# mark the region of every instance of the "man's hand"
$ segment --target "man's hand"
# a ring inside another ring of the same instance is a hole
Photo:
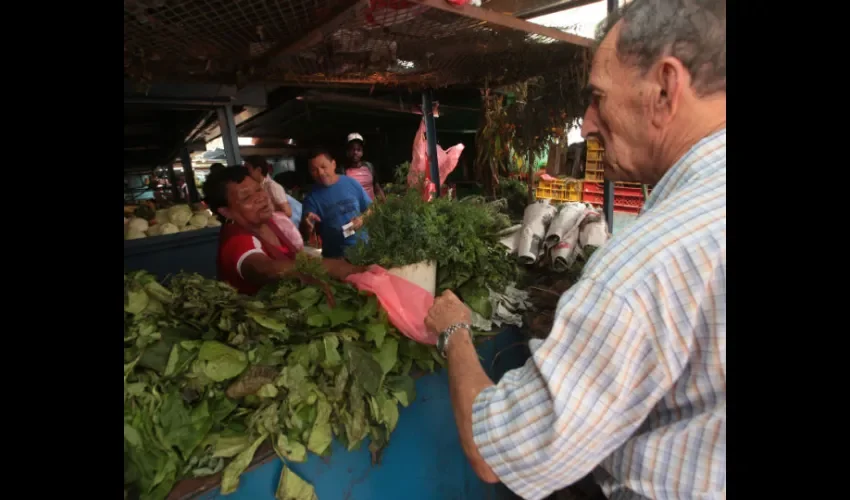
[[[321,218],[314,213],[310,212],[303,217],[303,221],[309,232],[313,232],[315,227],[315,222],[321,222]]]
[[[360,229],[363,225],[363,216],[359,216],[354,218],[350,221],[352,223],[352,227],[355,231]]]
[[[471,314],[469,308],[450,290],[446,290],[443,294],[436,298],[425,319],[425,324],[428,329],[438,334],[442,332],[447,328],[457,323],[471,324]]]

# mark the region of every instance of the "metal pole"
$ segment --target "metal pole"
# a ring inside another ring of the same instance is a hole
[[[609,233],[613,235],[613,229],[615,188],[614,183],[607,179],[605,179],[603,183],[603,212],[608,228]],[[607,10],[609,15],[615,12],[618,8],[618,0],[607,0]]]
[[[183,168],[184,176],[188,189],[190,203],[198,203],[200,199],[193,170],[191,158],[189,151],[187,147],[183,147],[180,154],[181,162]]]
[[[422,105],[424,118],[426,123],[427,145],[427,151],[429,159],[431,179],[436,188],[436,196],[440,197],[440,180],[437,153],[437,141],[435,121],[433,114],[433,102],[430,88],[422,91]]]
[[[218,107],[217,111],[219,126],[228,166],[235,166],[240,165],[242,161],[239,150],[238,139],[235,122],[231,105]]]

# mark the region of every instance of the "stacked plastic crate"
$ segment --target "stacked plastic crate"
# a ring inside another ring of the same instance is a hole
[[[604,170],[603,166],[604,148],[595,138],[591,137],[586,140],[586,155],[585,174],[582,195],[582,201],[597,206],[602,206],[604,193]],[[616,182],[615,186],[614,205],[614,212],[639,213],[643,206],[644,200],[642,189],[639,183]]]

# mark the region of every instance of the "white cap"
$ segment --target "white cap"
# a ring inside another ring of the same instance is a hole
[[[360,134],[355,132],[356,133],[350,133],[347,137],[347,143],[350,143],[351,141],[358,140],[365,143],[365,142],[363,138]]]

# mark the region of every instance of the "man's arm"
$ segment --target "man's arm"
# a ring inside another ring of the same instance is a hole
[[[471,340],[470,332],[464,329],[459,329],[453,333],[449,340],[446,350],[449,379],[449,391],[462,448],[472,467],[480,479],[489,483],[496,483],[500,480],[482,457],[473,439],[472,424],[473,403],[482,390],[495,385],[480,365],[477,352]],[[447,328],[457,323],[471,324],[469,309],[450,291],[446,291],[441,297],[437,298],[425,321],[427,327],[438,334]]]
[[[673,383],[674,375],[656,349],[657,339],[644,329],[645,311],[635,312],[631,303],[593,280],[581,280],[561,300],[552,332],[538,347],[524,366],[506,373],[497,385],[492,385],[481,368],[473,347],[460,331],[453,333],[448,345],[449,381],[453,406],[462,445],[472,466],[483,480],[492,481],[491,473],[523,498],[539,499],[581,479],[627,440],[644,420],[652,408]],[[456,313],[438,326],[464,321]],[[440,311],[441,296],[429,313],[429,319]]]

